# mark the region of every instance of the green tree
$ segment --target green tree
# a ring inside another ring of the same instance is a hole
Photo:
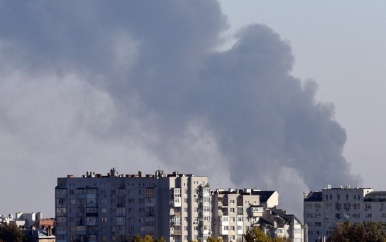
[[[0,224],[0,240],[1,240],[5,242],[21,242],[26,241],[26,238],[23,232],[17,226],[13,224],[8,224],[3,222],[1,223]]]
[[[386,225],[384,222],[380,222],[366,221],[362,223],[352,223],[349,221],[344,222],[336,224],[333,231],[331,235],[328,239],[328,241],[333,242],[386,242]]]
[[[244,236],[244,240],[247,242],[290,242],[291,240],[287,238],[281,238],[279,237],[273,238],[268,235],[266,235],[263,231],[256,227],[255,226],[252,230],[248,230]]]
[[[150,235],[146,235],[142,236],[137,234],[138,235],[133,236],[131,240],[131,242],[165,242],[165,241],[164,237],[158,238],[155,237]]]
[[[209,236],[206,240],[206,242],[222,242],[222,239],[220,238],[215,238],[211,236]]]

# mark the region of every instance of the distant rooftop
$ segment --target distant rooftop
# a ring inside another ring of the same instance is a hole
[[[320,201],[322,201],[322,192],[319,191],[315,192],[317,191],[313,191],[309,193],[304,199],[305,202]]]
[[[144,175],[141,170],[137,172],[139,173],[133,174],[119,174],[116,168],[112,168],[106,175],[102,175],[97,173],[93,171],[87,171],[85,175],[82,175],[82,177],[74,177],[74,175],[67,175],[67,178],[95,178],[116,177],[132,177],[130,178],[137,177],[139,178],[146,177],[152,178],[157,177],[155,178],[164,177],[194,177],[194,175],[192,174],[185,174],[175,171],[170,174],[164,174],[164,170],[156,170],[154,174],[148,174]]]
[[[364,200],[365,201],[371,202],[372,201],[386,201],[386,191],[372,191],[374,192],[370,192],[365,195]]]

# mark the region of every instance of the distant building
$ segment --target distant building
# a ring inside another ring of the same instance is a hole
[[[386,222],[386,191],[374,191],[370,188],[350,188],[350,186],[343,186],[339,188],[332,188],[329,186],[321,191],[311,191],[304,199],[304,221],[308,228],[308,241],[310,242],[323,241],[329,237],[337,223],[342,223],[346,221],[358,222],[361,223],[365,221]]]
[[[55,220],[53,219],[42,218],[42,212],[33,213],[27,213],[17,212],[14,216],[10,214],[8,216],[0,215],[0,222],[4,222],[9,224],[13,224],[19,227],[24,233],[30,242],[37,242],[41,241],[48,242],[55,242],[55,237],[53,233],[55,225]]]
[[[257,227],[262,230],[271,237],[284,237],[292,239],[295,242],[303,242],[303,227],[301,221],[293,215],[287,215],[286,211],[277,208],[279,200],[279,194],[275,191],[263,191],[251,189],[230,189],[228,190],[217,190],[212,192],[212,200],[213,222],[212,229],[214,238],[220,238],[225,242],[230,242],[235,241],[239,242],[243,241],[243,235],[250,229]]]
[[[257,226],[273,237],[286,237],[298,242],[303,242],[303,225],[294,215],[287,215],[285,211],[278,209],[279,195],[276,191],[262,191],[251,189],[242,189],[216,190],[211,192],[208,177],[174,172],[168,175],[159,170],[152,174],[142,175],[142,171],[135,174],[119,174],[114,168],[107,175],[103,176],[94,172],[87,172],[81,177],[75,177],[71,175],[57,179],[57,185],[55,191],[56,242],[83,241],[129,241],[134,235],[152,235],[158,238],[162,237],[168,242],[177,242],[204,241],[210,236],[222,238],[224,242],[243,241],[243,236],[247,230]]]
[[[29,230],[26,230],[26,234],[29,239],[29,242],[55,242],[56,238],[54,234],[55,224],[55,220],[51,218],[49,219],[40,219],[33,224],[30,228]]]
[[[198,240],[203,241],[209,236],[211,221],[210,188],[207,177],[181,174],[175,172],[167,175],[159,170],[152,174],[143,176],[141,172],[133,175],[121,175],[113,168],[105,177],[94,172],[87,172],[83,177],[74,177],[70,175],[64,178],[58,178],[55,190],[56,238],[57,242],[72,241],[124,241],[137,234],[141,235],[150,234],[159,238],[164,237],[166,241],[175,242]]]

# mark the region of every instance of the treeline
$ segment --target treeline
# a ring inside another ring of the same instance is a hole
[[[14,224],[0,223],[0,242],[24,242],[28,241],[22,230],[15,225]],[[244,242],[291,242],[291,240],[286,238],[273,238],[263,232],[263,231],[256,227],[252,229],[247,231],[244,237]],[[137,242],[165,242],[165,239],[163,237],[159,238],[149,235],[143,235],[145,236],[137,235],[134,236],[124,241]],[[343,233],[336,233],[336,235],[344,234],[346,237],[346,231],[349,226],[347,224],[343,224],[337,231],[341,231]],[[220,238],[209,237],[205,242],[222,242],[222,239]],[[386,242],[386,240],[332,240],[333,241],[372,241],[376,242],[378,241],[382,241]],[[88,239],[86,238],[81,241],[88,241]],[[382,238],[386,238],[384,232]],[[385,231],[385,226],[383,226],[383,231]],[[375,238],[374,236],[370,238]]]
[[[279,237],[275,238],[271,237],[263,232],[263,231],[256,227],[252,229],[247,231],[245,235],[243,235],[244,239],[242,240],[245,242],[290,242],[293,241],[287,238],[281,238]],[[158,239],[149,235],[142,236],[138,235],[136,235],[129,241],[134,242],[165,242],[164,238]],[[222,238],[208,237],[205,242],[222,242]],[[197,241],[193,241],[191,242],[195,242]]]
[[[3,222],[1,222],[0,225],[0,241],[7,242],[23,242],[27,241],[27,239],[23,232],[14,224],[10,224]]]
[[[337,224],[334,229],[331,235],[326,241],[333,242],[386,242],[386,223],[382,222],[378,222],[366,221],[362,223],[353,223],[349,221],[345,221],[347,222]]]
[[[257,227],[253,227],[253,229],[252,230],[248,230],[244,236],[244,241],[247,242],[291,242],[292,240],[288,238],[274,237],[276,238],[271,237],[265,233]]]

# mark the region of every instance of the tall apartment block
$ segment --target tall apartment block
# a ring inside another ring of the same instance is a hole
[[[374,191],[370,188],[350,188],[350,186],[343,186],[339,188],[332,188],[329,186],[321,191],[314,191],[309,193],[304,199],[304,222],[308,227],[308,241],[312,242],[325,241],[331,234],[334,228],[337,223],[342,223],[346,221],[357,222],[361,223],[365,221],[386,222],[386,191]]]
[[[124,241],[129,240],[131,236],[150,234],[159,238],[164,237],[167,242],[186,242],[194,240],[204,241],[209,235],[211,227],[211,195],[207,177],[174,173],[165,175],[160,169],[153,174],[143,175],[139,172],[134,175],[123,175],[112,169],[107,175],[103,176],[94,172],[88,172],[81,177],[75,177],[71,175],[57,179],[57,185],[55,189],[56,240],[60,242],[69,241]]]

